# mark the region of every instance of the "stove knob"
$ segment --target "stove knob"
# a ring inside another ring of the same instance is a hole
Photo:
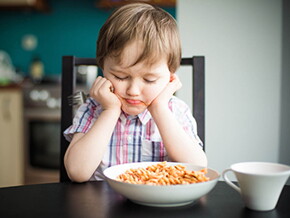
[[[46,101],[49,97],[50,95],[48,91],[46,90],[42,90],[40,91],[39,92],[39,99],[43,101]]]
[[[49,108],[56,108],[58,103],[57,104],[57,100],[54,98],[48,98],[46,102],[46,103]]]
[[[34,101],[38,101],[39,99],[39,91],[37,90],[33,90],[31,91],[30,91],[29,95],[30,99]]]

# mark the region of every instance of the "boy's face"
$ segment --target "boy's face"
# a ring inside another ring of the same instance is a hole
[[[167,62],[165,58],[161,58],[156,64],[149,65],[144,62],[141,62],[135,65],[131,66],[142,51],[142,43],[134,42],[124,48],[120,64],[115,58],[111,57],[106,58],[104,62],[104,76],[113,83],[114,92],[119,98],[122,104],[122,110],[129,115],[136,115],[143,112],[160,93],[166,86],[169,83],[171,74],[168,68]]]

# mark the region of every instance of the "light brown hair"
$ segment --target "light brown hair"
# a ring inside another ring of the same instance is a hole
[[[116,57],[118,62],[122,57],[122,51],[128,44],[136,40],[140,40],[144,45],[143,51],[137,59],[137,60],[134,64],[145,61],[149,64],[160,60],[161,57],[165,57],[167,60],[168,67],[171,73],[174,73],[180,65],[181,57],[181,45],[177,25],[175,20],[169,13],[158,7],[143,3],[132,3],[121,7],[112,13],[100,30],[97,45],[97,65],[103,69],[104,61],[106,57]]]

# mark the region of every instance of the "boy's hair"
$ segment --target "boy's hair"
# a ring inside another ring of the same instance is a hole
[[[121,61],[123,49],[130,43],[139,40],[143,43],[144,47],[143,53],[141,53],[134,65],[142,61],[147,61],[148,64],[152,64],[160,60],[161,57],[165,57],[167,60],[168,67],[171,73],[174,73],[180,65],[181,57],[181,45],[177,25],[175,20],[169,13],[158,7],[143,3],[135,3],[131,4],[128,4],[116,10],[108,19],[102,27],[99,33],[99,37],[97,43],[97,65],[103,69],[104,63],[104,59],[107,57],[112,57],[117,58],[117,61]]]

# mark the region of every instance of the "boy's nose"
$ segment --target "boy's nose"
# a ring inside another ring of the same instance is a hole
[[[136,82],[133,81],[129,83],[127,89],[127,94],[131,96],[138,96],[140,93],[140,85],[139,87],[138,82],[134,81]]]

